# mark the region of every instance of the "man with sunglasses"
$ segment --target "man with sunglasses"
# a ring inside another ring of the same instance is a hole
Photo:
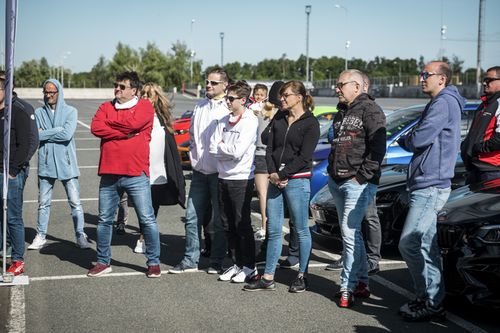
[[[461,156],[469,173],[467,181],[469,184],[493,179],[500,178],[500,66],[496,66],[488,69],[482,82],[484,94],[481,98],[483,102],[482,110],[478,111],[467,135],[461,146]]]
[[[60,180],[66,191],[75,230],[76,244],[79,248],[86,249],[91,248],[84,230],[84,214],[80,199],[80,187],[78,179],[80,175],[77,159],[74,135],[77,125],[77,110],[65,103],[62,87],[58,80],[50,79],[43,83],[44,106],[35,109],[35,115],[39,132],[40,146],[38,152],[38,171],[39,201],[37,225],[37,233],[32,243],[27,249],[32,250],[41,250],[46,244],[46,236],[49,222],[52,194],[56,179]]]
[[[115,99],[102,104],[95,114],[91,124],[91,132],[101,139],[101,150],[98,174],[101,178],[99,188],[99,217],[97,229],[97,264],[87,272],[89,277],[97,277],[112,271],[110,264],[111,256],[110,248],[113,231],[113,222],[122,193],[126,192],[129,199],[133,202],[144,237],[146,248],[145,254],[148,268],[147,277],[156,278],[161,275],[159,256],[160,252],[159,233],[151,200],[149,173],[149,164],[151,133],[153,124],[154,110],[150,101],[145,99],[139,99],[137,95],[141,85],[137,72],[125,72],[118,75],[114,87]]]
[[[216,68],[209,73],[206,82],[206,97],[195,106],[190,125],[190,155],[193,174],[187,203],[185,229],[186,235],[184,256],[180,263],[170,269],[169,273],[176,274],[197,271],[200,254],[199,230],[207,216],[206,211],[212,205],[213,235],[211,246],[209,267],[206,273],[217,274],[222,270],[222,262],[226,253],[226,246],[225,233],[220,220],[218,197],[218,182],[217,159],[209,153],[210,140],[214,133],[218,122],[230,112],[224,98],[226,89],[230,78],[223,68]]]
[[[339,307],[346,308],[354,305],[354,297],[366,298],[370,296],[368,285],[368,264],[365,247],[361,231],[363,217],[366,213],[367,207],[374,199],[381,174],[380,167],[386,151],[386,122],[384,113],[371,96],[366,93],[363,73],[358,70],[352,69],[341,73],[336,86],[336,91],[339,97],[339,102],[343,104],[334,118],[334,134],[328,168],[329,177],[328,182],[337,210],[343,243],[341,280],[339,294]]]
[[[420,76],[422,91],[431,96],[431,101],[427,104],[417,125],[404,139],[399,141],[404,148],[414,153],[408,167],[407,184],[409,191],[409,209],[399,243],[399,250],[407,265],[414,284],[416,299],[401,306],[399,313],[406,321],[416,321],[443,320],[446,314],[442,304],[444,297],[444,290],[441,271],[441,260],[436,233],[437,213],[444,205],[449,197],[460,140],[461,113],[466,101],[459,93],[456,87],[450,84],[452,73],[448,64],[444,62],[435,61],[427,64]]]

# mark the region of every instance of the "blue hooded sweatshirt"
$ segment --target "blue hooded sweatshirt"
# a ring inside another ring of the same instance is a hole
[[[451,180],[454,176],[454,169],[460,145],[461,136],[460,132],[461,114],[465,105],[465,100],[459,93],[455,86],[447,86],[434,98],[427,104],[419,122],[406,138],[405,143],[406,147],[414,153],[411,160],[408,170],[408,187],[410,191],[426,188],[431,186],[435,186],[439,188],[446,188],[451,186]]]
[[[58,95],[55,112],[53,112],[46,101],[43,107],[35,109],[35,116],[39,132],[40,147],[38,151],[38,176],[53,178],[60,180],[65,180],[77,177],[80,175],[79,169],[77,164],[76,149],[74,135],[77,124],[77,110],[73,107],[65,104],[63,90],[59,81],[52,79],[45,81],[43,87],[48,82],[52,83],[57,87]]]

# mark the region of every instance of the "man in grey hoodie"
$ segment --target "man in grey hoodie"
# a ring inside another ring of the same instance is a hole
[[[46,237],[49,219],[52,194],[53,188],[56,180],[60,180],[66,191],[73,221],[77,246],[83,249],[91,248],[84,230],[84,214],[80,199],[80,188],[78,178],[80,174],[77,162],[76,149],[74,135],[77,124],[77,110],[65,103],[62,87],[58,80],[50,79],[43,83],[44,106],[35,109],[35,117],[39,131],[40,145],[38,152],[38,170],[39,202],[37,228],[37,234],[28,250],[39,250],[46,245]]]
[[[465,102],[455,86],[449,85],[452,74],[448,64],[435,61],[427,64],[420,74],[420,80],[423,92],[431,96],[431,101],[427,104],[417,125],[407,136],[404,143],[405,147],[413,153],[408,170],[407,183],[409,190],[409,210],[400,238],[399,249],[413,279],[416,299],[405,304],[400,308],[399,313],[408,321],[443,320],[446,314],[442,304],[444,297],[444,290],[441,271],[440,251],[437,242],[436,232],[437,214],[449,197],[456,160],[460,144],[460,127],[461,115]]]

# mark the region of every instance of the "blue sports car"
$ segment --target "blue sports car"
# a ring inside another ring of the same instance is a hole
[[[412,153],[403,149],[397,142],[399,138],[405,135],[417,124],[426,105],[417,105],[386,113],[387,145],[387,150],[385,158],[383,162],[383,166],[401,164],[408,164],[411,158]],[[311,182],[311,198],[323,187],[328,183],[328,174],[326,170],[328,165],[328,157],[331,147],[323,130],[320,139],[313,156],[313,168]],[[462,114],[462,120],[461,133],[463,139],[467,133],[473,118],[474,112],[481,106],[479,101],[467,103]]]

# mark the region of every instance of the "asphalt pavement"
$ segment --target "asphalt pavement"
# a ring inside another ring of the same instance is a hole
[[[91,119],[101,101],[93,100],[69,100],[79,111],[79,123],[76,134],[77,151],[81,174],[80,181],[82,201],[86,218],[85,230],[92,242],[92,249],[82,250],[75,247],[75,237],[69,208],[63,188],[59,183],[55,187],[48,233],[48,245],[39,251],[28,251],[25,257],[29,286],[0,287],[0,331],[25,332],[196,332],[219,331],[244,332],[252,331],[275,332],[381,332],[386,331],[405,332],[485,332],[498,330],[494,311],[487,309],[478,310],[459,300],[448,305],[452,310],[444,323],[405,323],[397,314],[397,308],[411,297],[411,281],[405,265],[394,250],[385,249],[380,273],[371,279],[372,296],[366,300],[358,300],[352,309],[338,309],[333,297],[338,288],[339,272],[324,271],[324,267],[333,259],[339,258],[339,246],[326,239],[314,239],[309,275],[310,289],[302,294],[288,294],[288,286],[295,276],[297,271],[279,269],[276,274],[277,290],[273,292],[243,292],[241,284],[218,282],[216,276],[207,274],[204,270],[209,264],[203,257],[198,272],[175,275],[165,273],[182,259],[184,247],[184,210],[177,206],[160,208],[158,222],[161,235],[161,263],[162,275],[158,280],[145,277],[146,261],[143,255],[132,253],[138,234],[137,219],[132,209],[126,235],[112,237],[112,273],[100,278],[87,278],[86,273],[96,260],[95,246],[98,205],[99,178],[97,172],[99,157],[99,141],[88,131]],[[32,241],[36,233],[37,199],[36,154],[32,162],[24,196],[24,216],[27,246]],[[176,94],[174,115],[178,116],[195,105],[196,101]],[[404,106],[425,103],[425,100],[387,100],[380,101],[384,109],[393,109]],[[336,98],[316,98],[317,105],[336,105]],[[260,225],[259,215],[253,212],[252,219],[256,227]],[[185,175],[189,187],[191,172],[186,170]],[[31,100],[32,105],[40,105],[41,100]],[[286,235],[282,253],[286,253]]]

